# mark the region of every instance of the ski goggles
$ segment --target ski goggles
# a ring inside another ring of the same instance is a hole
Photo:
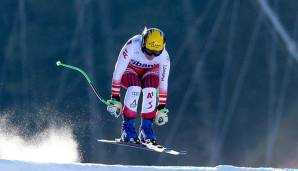
[[[151,50],[144,48],[143,50],[145,54],[149,55],[150,56],[154,55],[155,56],[159,56],[162,52],[164,50],[158,51]]]

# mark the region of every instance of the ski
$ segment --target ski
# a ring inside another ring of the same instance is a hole
[[[176,151],[169,148],[164,147],[160,145],[156,146],[151,144],[143,143],[139,144],[135,144],[127,142],[123,142],[119,140],[121,139],[110,140],[100,139],[96,141],[109,144],[112,144],[124,146],[134,148],[150,151],[162,153],[165,153],[173,155],[185,155],[188,153],[185,151]]]

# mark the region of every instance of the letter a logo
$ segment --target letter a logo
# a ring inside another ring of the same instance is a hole
[[[137,107],[137,104],[135,99],[130,105],[131,108],[133,108]]]
[[[151,100],[153,96],[153,92],[150,92],[149,94],[148,92],[147,99],[151,98]]]
[[[127,50],[126,48],[122,53],[124,58],[125,60],[127,56],[128,56],[127,51]]]

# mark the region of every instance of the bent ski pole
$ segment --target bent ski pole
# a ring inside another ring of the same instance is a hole
[[[58,66],[62,66],[70,69],[75,70],[81,73],[85,78],[88,82],[94,93],[99,100],[106,105],[110,105],[110,103],[109,103],[101,97],[96,88],[93,84],[91,80],[85,72],[81,69],[77,67],[71,65],[65,64],[64,65],[61,61],[57,61],[56,64]]]

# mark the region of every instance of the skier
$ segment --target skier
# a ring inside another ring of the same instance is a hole
[[[168,80],[170,68],[170,60],[169,55],[165,48],[165,38],[164,34],[160,29],[154,28],[150,28],[148,29],[145,27],[144,31],[140,34],[134,36],[128,40],[121,50],[118,57],[113,74],[111,99],[107,101],[111,104],[107,106],[107,110],[109,113],[117,118],[123,113],[123,117],[121,141],[138,144],[143,143],[149,143],[153,145],[157,145],[156,137],[153,131],[153,122],[160,126],[166,124],[168,121],[168,110],[166,107]],[[142,94],[141,125],[139,134],[136,132],[135,121],[137,114],[137,109],[139,98],[142,91]],[[124,108],[120,100],[120,88],[122,87],[127,89],[124,99]]]

